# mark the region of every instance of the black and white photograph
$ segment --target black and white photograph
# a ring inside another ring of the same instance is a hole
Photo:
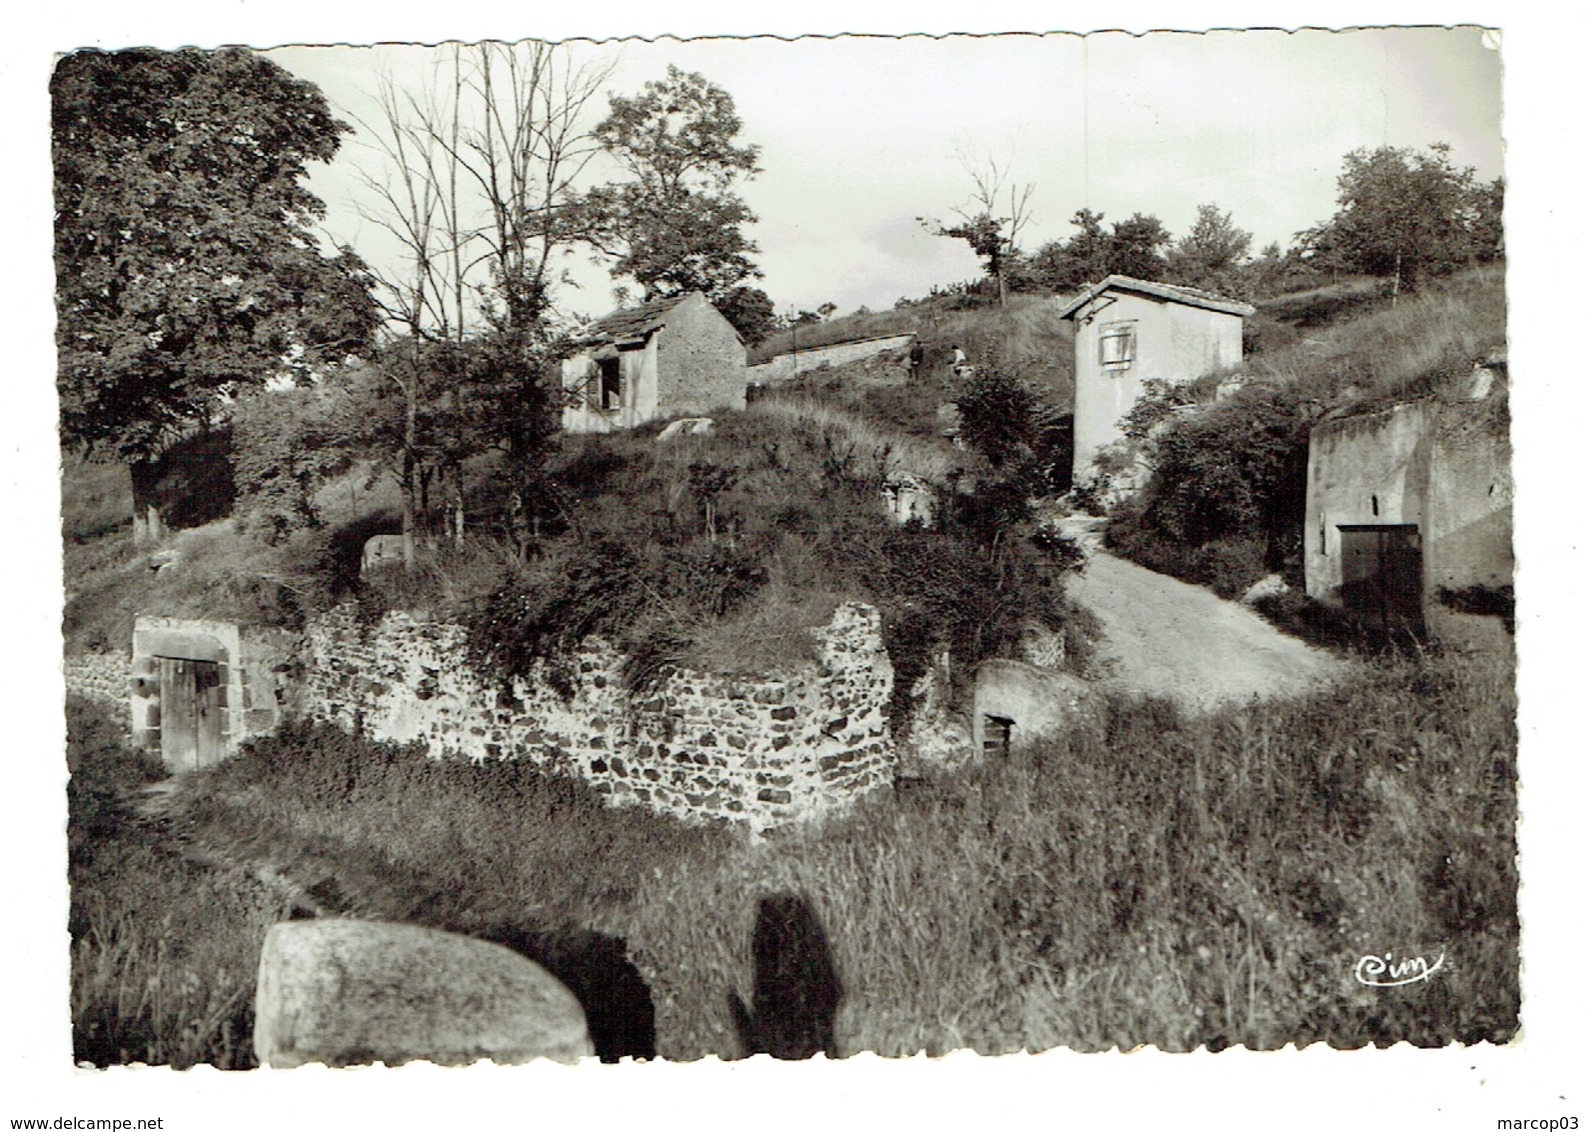
[[[1574,760],[1569,732],[1542,728],[1537,690],[1549,559],[1524,536],[1575,512],[1522,424],[1565,375],[1509,321],[1570,333],[1516,297],[1512,65],[1504,22],[1200,28],[855,34],[633,34],[539,33],[530,19],[456,36],[60,39],[32,59],[39,153],[40,340],[25,426],[49,500],[28,551],[45,583],[22,604],[39,622],[35,805],[60,831],[20,853],[48,896],[22,952],[52,973],[26,1063],[57,1081],[21,1127],[253,1127],[249,1096],[331,1098],[303,1126],[431,1127],[461,1113],[442,1083],[574,1092],[585,1121],[608,1092],[639,1120],[646,1088],[750,1090],[740,1123],[800,1127],[799,1093],[864,1089],[866,1122],[889,1119],[883,1089],[930,1127],[974,1117],[1066,1123],[1064,1111],[979,1106],[951,1080],[1011,1099],[1131,1080],[1131,1066],[1212,1083],[1354,1067],[1436,1127],[1575,1127],[1578,1099],[1538,1058],[1533,860],[1539,759]],[[1206,1112],[1316,1126],[1355,1092],[1291,1080],[1289,1095]],[[1474,1101],[1491,1073],[1508,1103]]]

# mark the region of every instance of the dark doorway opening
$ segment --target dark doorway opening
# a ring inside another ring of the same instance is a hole
[[[1420,636],[1423,630],[1423,571],[1420,533],[1416,524],[1339,525],[1341,537],[1342,604],[1348,613],[1387,632],[1408,631]]]
[[[1011,752],[1014,721],[1009,718],[989,714],[984,716],[983,725],[983,754],[1008,756]]]

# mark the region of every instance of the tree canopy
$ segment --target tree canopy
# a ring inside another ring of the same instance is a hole
[[[63,439],[84,449],[108,451],[134,464],[151,460],[176,434],[210,417],[222,397],[286,371],[304,372],[365,348],[376,325],[364,266],[348,248],[332,259],[322,255],[309,228],[323,206],[303,185],[306,162],[331,160],[347,127],[333,118],[320,91],[246,49],[166,52],[142,49],[109,53],[86,51],[62,58],[51,80],[56,230],[58,378]]]
[[[750,257],[759,250],[743,231],[757,219],[733,188],[738,181],[757,175],[758,147],[736,143],[742,124],[730,94],[701,75],[669,66],[666,79],[648,82],[638,96],[611,95],[609,116],[595,128],[595,136],[627,175],[628,180],[595,188],[586,196],[585,209],[595,243],[615,255],[613,273],[635,278],[648,299],[694,291],[704,292],[732,321],[736,313],[758,312],[762,304],[745,282],[762,274]],[[752,338],[760,327],[747,324],[740,332]]]
[[[1170,241],[1170,235],[1156,216],[1137,213],[1125,221],[1114,222],[1111,234],[1103,228],[1104,214],[1084,208],[1076,212],[1070,223],[1080,229],[1066,241],[1052,241],[1040,248],[1024,265],[1035,286],[1060,291],[1071,291],[1115,273],[1150,280],[1161,279],[1168,268],[1162,250]]]
[[[1215,202],[1198,206],[1196,220],[1190,232],[1174,244],[1167,255],[1168,275],[1172,282],[1241,298],[1250,289],[1242,271],[1246,264],[1253,234],[1235,226],[1230,213],[1221,211]]]
[[[1453,165],[1448,144],[1434,144],[1425,152],[1390,146],[1348,153],[1338,180],[1337,212],[1328,222],[1299,235],[1309,259],[1395,280],[1397,285],[1413,286],[1424,276],[1444,274],[1472,260],[1493,258],[1502,252],[1503,238],[1499,222],[1504,190],[1500,182],[1478,183],[1474,168]]]

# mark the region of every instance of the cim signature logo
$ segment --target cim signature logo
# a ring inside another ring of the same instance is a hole
[[[1358,960],[1354,969],[1354,976],[1361,985],[1380,988],[1402,986],[1427,980],[1444,967],[1445,957],[1443,953],[1430,965],[1422,955],[1396,960],[1392,952],[1386,952],[1383,956],[1367,955]]]

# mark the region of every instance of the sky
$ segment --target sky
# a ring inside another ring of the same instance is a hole
[[[877,307],[979,274],[978,262],[964,242],[931,235],[917,218],[950,219],[972,189],[963,161],[1005,163],[1011,184],[1033,185],[1030,221],[1019,241],[1028,251],[1073,233],[1070,217],[1083,206],[1118,221],[1138,211],[1157,215],[1177,238],[1191,227],[1199,204],[1216,203],[1254,237],[1254,252],[1272,241],[1287,247],[1296,232],[1330,217],[1343,156],[1356,148],[1450,144],[1454,161],[1486,180],[1502,174],[1500,53],[1480,29],[1458,28],[1128,34],[706,39],[568,44],[574,59],[613,63],[609,92],[632,95],[672,65],[702,74],[732,94],[743,123],[741,140],[760,146],[761,173],[740,188],[759,221],[751,230],[767,290],[778,310]],[[372,94],[383,70],[399,84],[420,88],[438,54],[434,48],[291,47],[270,53],[282,67],[318,85],[348,121],[378,121]],[[379,265],[397,251],[359,211],[372,203],[358,176],[377,163],[366,139],[355,134],[330,168],[316,168],[310,184],[328,205],[327,231]],[[580,288],[562,295],[567,310],[596,315],[611,307],[612,283],[605,269],[580,258],[573,266]]]

